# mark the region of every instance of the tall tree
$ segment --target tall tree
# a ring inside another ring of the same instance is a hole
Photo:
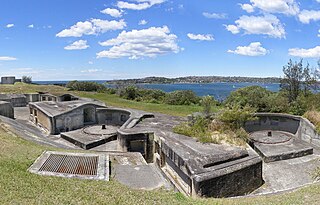
[[[289,102],[292,102],[296,100],[302,90],[305,95],[310,91],[311,88],[315,83],[316,82],[310,71],[309,64],[307,64],[305,68],[303,65],[303,61],[302,59],[298,62],[294,62],[290,59],[287,65],[286,64],[283,68],[284,77],[281,80],[281,86],[280,84],[281,89],[287,91],[288,95]]]

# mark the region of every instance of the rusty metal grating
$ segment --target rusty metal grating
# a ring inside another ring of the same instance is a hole
[[[82,179],[103,180],[109,181],[109,155],[104,153],[70,153],[64,152],[46,151],[27,169],[32,173],[43,175]]]
[[[69,174],[80,175],[97,175],[98,160],[98,156],[75,156],[65,155],[55,154],[51,154],[48,158],[43,164],[39,170],[40,171],[52,172]]]

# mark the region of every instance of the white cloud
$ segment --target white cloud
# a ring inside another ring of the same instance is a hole
[[[121,9],[141,10],[147,9],[155,5],[164,3],[167,0],[134,0],[135,2],[136,3],[131,3],[124,1],[118,1],[117,3],[117,7]]]
[[[88,48],[89,46],[88,44],[87,46],[87,41],[85,40],[78,40],[80,41],[76,41],[69,45],[63,48],[66,50],[83,50]]]
[[[206,35],[200,34],[196,34],[188,33],[187,36],[192,40],[208,41],[213,41],[214,39],[213,35],[209,34],[204,34]]]
[[[151,27],[147,29],[127,31],[122,31],[116,38],[108,40],[104,42],[100,42],[100,45],[105,46],[111,46],[110,50],[105,50],[97,54],[97,58],[101,58],[105,57],[110,58],[116,58],[127,57],[130,59],[137,59],[145,57],[156,57],[156,56],[173,52],[178,53],[180,49],[176,42],[177,40],[177,35],[171,34],[169,29],[166,25],[162,27]]]
[[[237,20],[235,22],[236,25],[225,25],[226,29],[234,34],[236,34],[240,32],[240,30],[243,30],[245,34],[261,34],[276,38],[285,38],[285,31],[283,26],[279,19],[276,16],[272,15],[266,15],[264,16],[242,16]]]
[[[231,32],[233,34],[237,34],[241,31],[240,30],[237,26],[233,25],[227,25],[225,26],[227,30]]]
[[[250,4],[240,4],[241,8],[247,12],[250,13],[254,12],[254,7]]]
[[[227,18],[227,14],[223,13],[218,14],[220,13],[213,13],[203,12],[203,16],[207,18],[218,19],[225,19]]]
[[[89,69],[87,70],[82,70],[81,73],[95,73],[103,71],[100,69]]]
[[[240,55],[249,56],[262,56],[266,55],[269,51],[267,49],[263,48],[260,42],[253,42],[248,45],[250,46],[239,46],[235,49],[237,50],[228,50],[227,52],[236,54]]]
[[[18,59],[14,57],[4,56],[0,56],[0,61],[13,61]]]
[[[280,13],[288,15],[297,15],[299,12],[299,8],[298,3],[294,0],[250,0],[251,3],[254,8],[258,8],[266,12],[271,13]]]
[[[116,18],[122,17],[122,13],[124,13],[120,10],[116,9],[107,8],[103,10],[102,9],[101,13],[109,15]]]
[[[289,55],[297,57],[306,58],[320,58],[320,46],[316,46],[316,47],[308,49],[298,48],[293,48],[289,49]]]
[[[34,26],[35,25],[32,24],[28,25],[28,28],[34,28]]]
[[[143,19],[144,20],[139,21],[139,23],[137,24],[142,25],[146,25],[148,22],[147,21]]]
[[[298,17],[300,21],[301,22],[305,24],[309,24],[311,20],[316,21],[320,20],[320,11],[310,10],[303,10],[298,16]]]
[[[80,37],[84,35],[97,35],[101,33],[104,33],[111,30],[117,30],[122,29],[126,27],[126,23],[123,19],[119,21],[114,21],[116,20],[111,21],[98,19],[91,19],[90,21],[80,22],[79,22],[72,26],[68,29],[63,30],[57,34],[55,35],[58,37]]]
[[[6,28],[10,28],[14,27],[14,24],[8,24],[7,23]]]

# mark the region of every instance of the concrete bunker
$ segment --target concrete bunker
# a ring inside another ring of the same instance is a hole
[[[248,122],[245,124],[245,128],[250,134],[250,144],[259,155],[263,158],[265,162],[269,162],[295,158],[313,154],[313,149],[312,144],[318,146],[319,142],[319,137],[315,130],[313,125],[306,119],[302,117],[287,114],[265,113],[257,113],[256,115],[258,119],[253,121]]]
[[[96,109],[100,107],[104,107],[100,104],[96,104],[92,102],[82,101],[76,101],[72,102],[68,101],[66,102],[41,102],[29,103],[30,115],[29,119],[33,122],[39,127],[49,134],[59,134],[62,132],[66,132],[82,128],[85,126],[92,124],[96,124],[97,120]]]

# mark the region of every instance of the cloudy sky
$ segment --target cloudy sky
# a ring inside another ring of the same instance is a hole
[[[116,79],[155,76],[173,77],[195,75],[250,76],[272,76],[279,77],[282,73],[282,67],[291,58],[297,61],[301,58],[315,66],[317,61],[320,57],[320,0],[159,0],[1,0],[0,13],[0,76],[7,75],[31,75],[33,80]]]

